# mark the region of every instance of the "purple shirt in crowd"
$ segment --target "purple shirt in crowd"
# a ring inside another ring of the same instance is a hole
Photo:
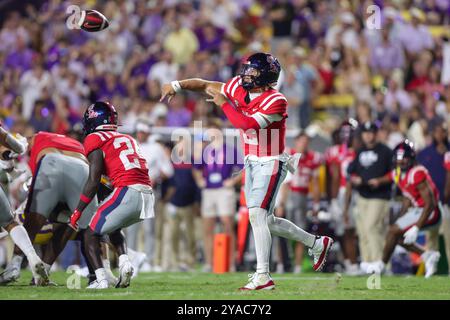
[[[242,161],[239,161],[239,155],[236,148],[229,147],[225,143],[222,148],[216,149],[210,146],[204,149],[202,163],[193,165],[195,169],[202,170],[206,183],[206,188],[211,189],[219,188],[223,187],[223,181],[232,177],[233,172],[237,169],[243,168]]]
[[[184,127],[188,126],[191,120],[191,112],[190,112],[185,108],[181,109],[173,110],[175,109],[169,109],[166,120],[166,125],[170,127]]]
[[[34,55],[34,52],[30,49],[27,48],[21,51],[11,51],[9,55],[8,55],[6,59],[5,64],[7,68],[17,69],[21,69],[22,72],[29,70],[32,66],[32,59]]]

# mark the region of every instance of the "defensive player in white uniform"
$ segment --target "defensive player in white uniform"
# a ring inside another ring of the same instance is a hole
[[[208,81],[200,79],[188,79],[165,84],[162,89],[161,102],[165,97],[172,98],[178,91],[187,90],[205,93],[211,96],[211,101],[221,108],[234,127],[241,129],[241,139],[243,143],[245,158],[245,192],[255,243],[257,259],[257,270],[250,278],[248,283],[240,289],[247,290],[273,289],[275,285],[269,273],[269,267],[271,244],[271,233],[297,241],[301,242],[310,248],[310,252],[314,257],[314,267],[316,271],[321,270],[333,241],[328,237],[309,234],[288,220],[276,217],[273,213],[276,195],[282,182],[286,176],[287,171],[295,168],[290,161],[290,156],[284,153],[287,110],[287,99],[280,93],[274,89],[280,73],[281,67],[277,59],[270,54],[262,53],[257,53],[250,56],[244,64],[240,74],[225,83]]]

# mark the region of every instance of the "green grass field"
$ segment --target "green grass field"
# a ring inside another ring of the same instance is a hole
[[[66,282],[69,274],[62,272],[53,273],[51,277],[59,286],[55,287],[29,287],[30,272],[23,272],[22,276],[18,282],[0,288],[0,299],[80,299],[84,300],[99,299],[162,299],[199,300],[218,299],[244,300],[259,299],[323,299],[327,300],[334,299],[428,299],[435,300],[450,299],[450,277],[437,276],[430,279],[412,276],[407,277],[391,276],[381,276],[381,288],[369,290],[367,286],[367,277],[349,277],[344,275],[330,274],[308,273],[300,275],[286,274],[273,276],[277,286],[274,291],[240,292],[236,289],[245,283],[247,277],[247,273],[237,273],[221,275],[198,273],[141,273],[137,278],[133,279],[131,287],[124,289],[111,289],[99,291],[94,291],[83,289],[67,289]],[[86,283],[86,279],[82,278],[80,283],[83,288]]]

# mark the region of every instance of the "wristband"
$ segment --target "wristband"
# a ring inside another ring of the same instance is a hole
[[[89,204],[91,201],[93,199],[86,196],[83,194],[81,194],[80,197],[80,201],[86,204]]]
[[[172,80],[171,85],[173,89],[176,93],[180,92],[182,89],[180,82],[177,80],[174,81],[173,82]]]

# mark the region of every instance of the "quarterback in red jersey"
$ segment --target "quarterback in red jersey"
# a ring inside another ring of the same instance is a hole
[[[400,216],[390,228],[386,238],[386,242],[383,253],[383,257],[381,262],[375,262],[372,267],[374,272],[382,272],[389,261],[396,245],[399,244],[411,251],[420,254],[425,263],[425,277],[427,278],[433,275],[436,271],[438,262],[440,257],[440,253],[435,251],[427,251],[415,244],[420,230],[428,230],[433,232],[437,232],[441,221],[442,206],[439,200],[439,193],[426,168],[416,163],[416,155],[412,143],[406,140],[394,148],[394,170],[386,176],[378,179],[386,181],[394,181],[403,195],[403,202]]]
[[[140,153],[137,143],[131,136],[117,132],[118,124],[117,113],[114,107],[107,102],[98,101],[87,108],[83,118],[83,129],[85,133],[84,147],[89,161],[89,177],[79,198],[78,205],[70,219],[70,224],[74,229],[78,229],[78,220],[83,219],[84,215],[83,211],[91,202],[97,193],[102,174],[107,174],[114,188],[113,192],[100,204],[90,222],[89,226],[84,235],[90,239],[87,250],[97,253],[89,256],[93,260],[89,262],[95,270],[96,281],[92,282],[88,288],[99,289],[106,289],[109,285],[100,257],[100,236],[107,234],[119,254],[119,279],[115,287],[128,287],[133,273],[133,268],[128,256],[124,237],[120,230],[142,220],[154,216],[153,207],[154,199],[146,161]]]
[[[277,59],[269,53],[255,53],[247,58],[243,64],[240,74],[226,83],[209,81],[198,79],[187,79],[163,85],[161,101],[168,97],[169,99],[182,90],[187,90],[205,93],[212,97],[209,100],[221,108],[234,127],[240,130],[245,158],[246,181],[245,186],[246,203],[249,209],[249,216],[254,236],[257,260],[257,269],[242,290],[274,289],[275,285],[269,273],[269,261],[271,246],[271,233],[297,241],[301,242],[311,249],[311,253],[314,257],[314,270],[321,270],[333,241],[330,237],[315,236],[306,232],[288,220],[277,217],[273,214],[276,196],[280,186],[286,175],[288,170],[294,170],[290,156],[284,153],[287,110],[287,99],[274,88],[278,80],[281,68]]]

